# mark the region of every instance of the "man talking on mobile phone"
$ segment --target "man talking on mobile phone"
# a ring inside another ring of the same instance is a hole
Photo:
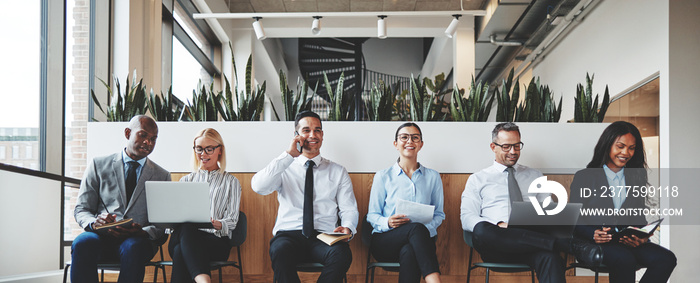
[[[270,255],[276,283],[300,282],[296,269],[296,264],[304,262],[317,262],[325,265],[317,282],[341,282],[352,262],[352,256],[348,243],[343,241],[330,246],[315,237],[321,232],[332,232],[348,234],[355,234],[359,215],[351,181],[346,169],[342,166],[322,157],[320,151],[324,135],[320,118],[316,113],[309,111],[302,111],[295,117],[295,129],[298,134],[293,137],[288,148],[278,157],[273,160],[263,169],[254,175],[251,182],[252,190],[264,196],[276,191],[279,204],[277,217],[273,232],[274,236],[270,243]],[[297,149],[297,144],[301,146],[302,150]]]

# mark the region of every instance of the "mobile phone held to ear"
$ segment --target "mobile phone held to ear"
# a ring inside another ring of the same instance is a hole
[[[296,145],[297,151],[301,153],[302,153],[303,149],[303,148],[300,142],[297,142]],[[298,136],[299,134],[299,133],[295,131],[295,136]]]

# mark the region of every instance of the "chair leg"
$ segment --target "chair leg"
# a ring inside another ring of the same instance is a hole
[[[238,267],[240,275],[240,283],[243,283],[244,279],[242,267],[242,262],[241,257],[240,246],[237,246],[238,262]]]
[[[104,283],[104,269],[101,269],[101,278],[100,282]]]
[[[219,281],[220,283],[223,282],[222,275],[222,267],[219,267],[218,271],[219,273]]]
[[[157,281],[158,274],[159,268],[159,266],[158,265],[154,265],[154,270],[153,283],[156,283]]]
[[[531,275],[531,279],[532,283],[535,283],[535,275],[534,270],[532,270],[530,271]]]
[[[66,264],[65,269],[64,267],[63,283],[66,283],[67,282],[67,278],[69,267],[70,269],[70,264]]]
[[[368,267],[367,267],[365,275],[365,283],[369,283],[369,280],[370,270],[372,268]]]
[[[597,269],[595,271],[595,283],[598,283],[599,279],[599,273]]]
[[[489,268],[486,268],[485,281],[485,283],[488,283],[489,282],[489,278],[490,270]]]

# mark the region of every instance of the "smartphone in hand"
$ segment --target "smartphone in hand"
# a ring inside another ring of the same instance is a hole
[[[296,145],[297,150],[300,154],[301,152],[302,154],[303,148],[300,142],[297,142]],[[298,136],[299,135],[298,131],[295,131],[295,136]]]

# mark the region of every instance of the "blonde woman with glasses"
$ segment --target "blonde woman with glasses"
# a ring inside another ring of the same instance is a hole
[[[173,265],[171,277],[173,282],[211,282],[209,261],[224,261],[228,258],[231,247],[229,241],[238,219],[241,195],[241,187],[238,179],[225,171],[226,161],[225,145],[221,136],[217,131],[209,127],[199,132],[193,140],[194,172],[181,178],[180,182],[209,182],[211,206],[210,216],[213,228],[205,229],[198,229],[192,225],[184,224],[176,227],[170,239],[169,251],[173,261]]]

